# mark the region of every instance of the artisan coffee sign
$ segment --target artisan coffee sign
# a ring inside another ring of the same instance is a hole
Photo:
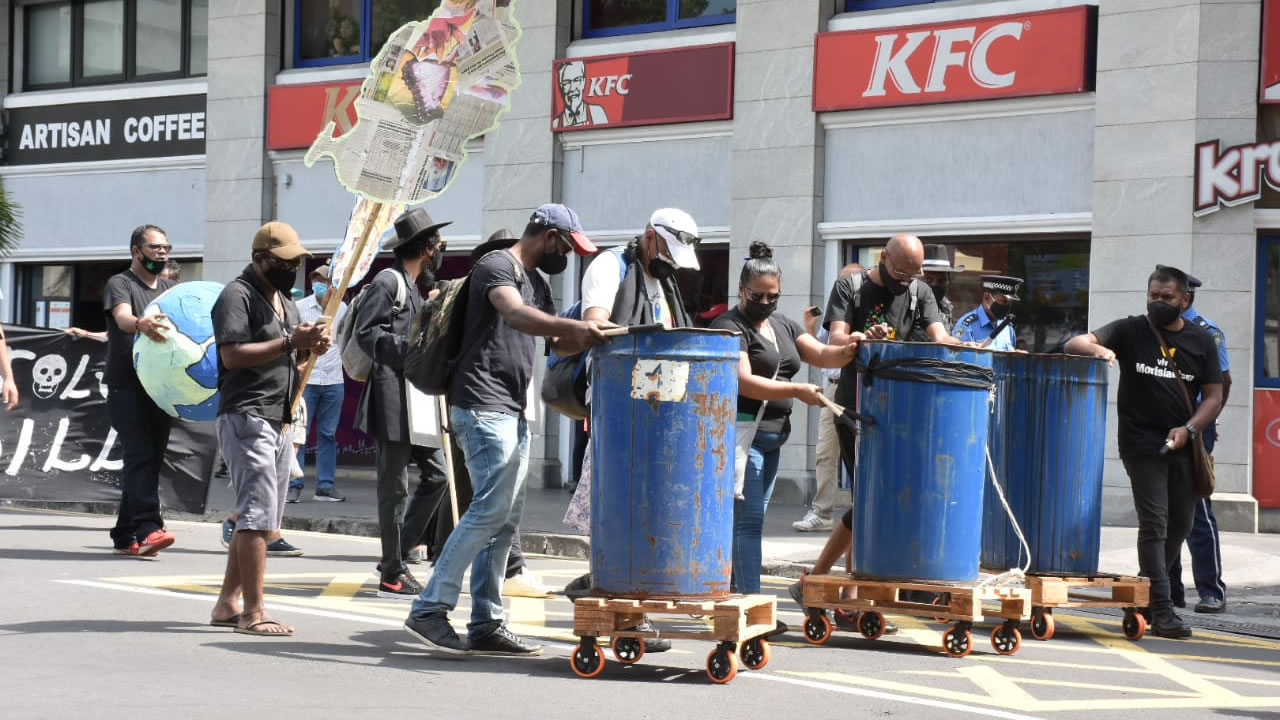
[[[1096,30],[1095,7],[1079,6],[1063,9],[934,24],[821,33],[816,39],[815,58],[814,108],[815,112],[1083,92],[1092,88]]]
[[[621,127],[730,119],[732,115],[734,74],[734,43],[725,43],[655,51],[565,59],[556,62],[552,76],[552,130],[556,132],[607,127]]]
[[[41,164],[197,155],[205,153],[206,101],[204,94],[135,100],[13,108],[8,111],[10,119],[6,147],[8,162],[12,164]]]
[[[1249,144],[1221,149],[1219,140],[1197,144],[1195,152],[1195,183],[1194,216],[1202,216],[1215,212],[1223,206],[1234,206],[1254,201],[1261,197],[1263,182],[1280,191],[1280,141]]]

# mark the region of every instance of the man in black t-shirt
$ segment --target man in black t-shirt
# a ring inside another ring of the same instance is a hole
[[[1159,266],[1149,279],[1147,314],[1117,320],[1091,333],[1072,338],[1066,345],[1067,353],[1097,357],[1120,363],[1121,376],[1118,391],[1119,453],[1130,479],[1139,525],[1137,548],[1141,574],[1150,579],[1150,612],[1153,632],[1161,637],[1189,638],[1192,630],[1173,612],[1168,571],[1190,531],[1197,497],[1193,482],[1192,458],[1189,444],[1197,434],[1213,423],[1221,409],[1223,396],[1222,375],[1215,341],[1207,332],[1181,318],[1191,301],[1186,274],[1175,268]],[[1193,414],[1184,392],[1203,398]],[[1169,348],[1166,353],[1155,328]]]
[[[157,342],[164,342],[167,325],[163,314],[139,316],[149,303],[173,285],[173,281],[161,277],[171,248],[164,230],[154,225],[141,225],[132,232],[130,246],[132,259],[130,268],[108,279],[104,291],[104,309],[107,316],[107,353],[104,383],[108,389],[107,404],[109,417],[123,450],[123,468],[121,474],[121,498],[117,521],[110,532],[115,553],[130,556],[152,557],[175,541],[175,537],[165,529],[161,513],[158,484],[170,430],[170,417],[157,406],[142,387],[133,365],[132,351],[135,335],[140,334]]]

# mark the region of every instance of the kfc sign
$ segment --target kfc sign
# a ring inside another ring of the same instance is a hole
[[[606,127],[619,127],[727,119],[732,117],[734,44],[720,44],[627,54],[565,59],[556,62],[553,78],[552,130],[556,132]]]
[[[1262,194],[1261,184],[1263,180],[1274,189],[1280,190],[1280,141],[1241,145],[1220,152],[1220,142],[1216,140],[1196,145],[1194,216],[1202,216],[1217,211],[1223,206],[1233,206],[1257,200]]]
[[[1265,104],[1280,103],[1280,0],[1264,0],[1261,60],[1261,102]]]
[[[331,121],[335,123],[334,137],[340,136],[352,128],[357,120],[354,102],[360,95],[361,79],[327,84],[277,85],[268,89],[266,146],[270,150],[308,148],[322,129]]]
[[[1096,26],[1093,5],[974,20],[904,27],[822,33],[817,36],[815,55],[814,110],[826,111],[1082,92],[1092,88]]]

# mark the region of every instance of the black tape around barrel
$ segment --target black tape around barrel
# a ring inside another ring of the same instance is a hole
[[[994,373],[992,369],[969,363],[931,358],[902,358],[882,360],[880,353],[874,353],[866,363],[859,357],[857,361],[857,370],[864,386],[871,387],[875,378],[900,381],[939,384],[988,390],[994,387]]]

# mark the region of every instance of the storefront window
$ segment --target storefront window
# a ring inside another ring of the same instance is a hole
[[[425,19],[439,6],[439,0],[298,0],[295,21],[295,65],[301,67],[370,62],[375,57],[391,34],[407,22]]]
[[[136,0],[138,21],[135,48],[135,66],[138,76],[179,73],[182,66],[182,0]]]
[[[597,37],[660,31],[688,27],[735,22],[736,0],[586,0],[584,4],[583,35],[587,37]]]
[[[1257,371],[1256,386],[1267,388],[1280,388],[1280,237],[1265,237],[1260,239],[1259,246],[1257,288],[1258,307],[1257,312],[1255,345],[1257,354],[1256,361]]]
[[[64,84],[71,82],[71,43],[72,9],[69,3],[29,7],[26,11],[27,23],[26,44],[29,49],[25,66],[29,84],[48,85]]]
[[[207,74],[208,18],[208,0],[191,0],[190,9],[190,35],[187,54],[189,75],[196,76]]]
[[[83,4],[83,76],[87,79],[124,75],[125,14],[123,0],[97,0]]]

